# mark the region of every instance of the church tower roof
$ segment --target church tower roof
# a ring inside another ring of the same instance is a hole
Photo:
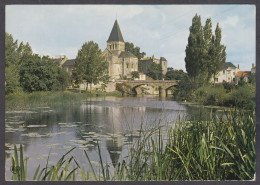
[[[119,25],[116,19],[115,22],[113,26],[112,30],[108,39],[107,42],[118,41],[124,42],[124,41]]]

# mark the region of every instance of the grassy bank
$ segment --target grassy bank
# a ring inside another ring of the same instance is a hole
[[[86,150],[84,153],[86,162],[89,167],[90,171],[85,171],[71,154],[69,150],[55,165],[48,165],[48,160],[46,166],[35,169],[34,180],[140,180],[144,181],[149,180],[250,180],[254,178],[255,170],[255,159],[256,155],[255,150],[255,139],[256,135],[255,124],[255,114],[251,112],[244,112],[233,112],[226,113],[226,119],[222,120],[213,115],[209,121],[200,121],[200,120],[172,123],[173,127],[167,128],[167,132],[166,136],[161,134],[163,129],[159,126],[149,131],[140,131],[139,139],[135,142],[130,150],[129,155],[123,161],[118,163],[112,174],[110,168],[101,157],[99,145],[97,151],[99,155],[99,162],[100,170],[95,171]],[[12,166],[13,172],[13,180],[25,180],[26,176],[25,172],[27,167],[23,159],[22,148],[20,151],[20,160],[18,157],[17,150],[15,149]]]
[[[203,105],[211,106],[234,107],[242,109],[248,109],[253,110],[255,107],[255,96],[256,88],[255,84],[249,83],[245,83],[242,85],[236,85],[228,83],[223,83],[221,84],[216,84],[216,86],[210,85],[205,85],[198,88],[190,87],[190,85],[188,90],[186,86],[186,88],[181,86],[173,89],[173,94],[175,99],[178,100],[186,100],[189,102],[197,103]]]
[[[45,91],[29,93],[22,92],[10,94],[5,96],[5,104],[6,110],[18,110],[29,109],[34,107],[43,106],[48,106],[52,105],[65,104],[74,103],[83,99],[85,99],[89,97],[104,96],[121,96],[121,93],[115,92],[111,92],[107,93],[102,91],[88,91],[88,92],[76,90],[68,90],[66,91]]]

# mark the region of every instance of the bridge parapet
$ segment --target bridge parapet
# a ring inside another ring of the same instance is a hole
[[[124,83],[128,85],[134,90],[138,87],[142,85],[146,85],[156,87],[159,89],[160,89],[160,93],[163,97],[164,96],[167,94],[167,90],[171,87],[176,86],[178,82],[177,80],[117,80],[116,83]]]

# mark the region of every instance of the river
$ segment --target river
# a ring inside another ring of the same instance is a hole
[[[48,107],[37,107],[29,110],[19,111],[6,111],[5,123],[6,127],[5,141],[6,143],[6,180],[10,180],[12,175],[10,170],[12,150],[14,144],[23,144],[25,157],[29,157],[27,180],[31,180],[39,163],[43,169],[46,164],[47,158],[50,151],[49,165],[56,164],[60,157],[74,146],[78,147],[71,153],[78,161],[81,166],[88,170],[88,164],[83,150],[86,150],[93,164],[98,166],[97,141],[101,147],[101,151],[103,162],[113,167],[118,161],[122,161],[128,154],[129,149],[137,137],[141,126],[144,131],[158,126],[158,124],[171,126],[175,120],[184,119],[192,119],[199,114],[199,108],[191,107],[172,100],[168,98],[162,98],[154,96],[146,96],[144,97],[96,97],[65,105],[60,105]],[[207,119],[210,110],[204,109],[202,119]]]

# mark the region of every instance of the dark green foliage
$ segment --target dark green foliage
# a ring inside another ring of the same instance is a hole
[[[231,99],[234,105],[235,106],[241,108],[250,109],[254,109],[255,107],[255,85],[245,84],[247,85],[241,86],[243,87],[238,87],[238,89],[232,92],[231,95]]]
[[[41,58],[41,57],[37,55],[33,55],[29,56],[29,54],[26,58],[24,57],[21,63],[20,76],[20,81],[21,85],[26,92],[41,91],[45,91],[58,90],[65,89],[65,88],[68,84],[68,74],[62,69],[58,68],[50,58],[45,56]]]
[[[23,90],[27,92],[39,91],[62,90],[66,88],[69,83],[69,78],[68,74],[62,69],[57,67],[51,59],[47,56],[41,57],[35,54],[33,54],[31,46],[27,43],[24,45],[22,41],[19,46],[19,48],[16,40],[15,42],[11,34],[6,33],[6,43],[5,47],[6,51],[6,69],[6,89],[5,87],[6,94],[19,92],[19,91]]]
[[[12,35],[8,33],[5,33],[5,61],[6,67],[9,67],[11,65],[17,65],[19,62],[19,55],[17,51],[18,45],[18,41],[13,39]]]
[[[162,68],[160,64],[152,63],[152,64],[148,70],[148,73],[146,75],[150,77],[155,80],[162,80],[163,76],[162,72]]]
[[[128,51],[135,55],[138,59],[139,60],[145,56],[146,54],[145,52],[141,52],[140,49],[140,47],[136,46],[135,47],[133,43],[125,42],[125,51]]]
[[[194,94],[194,89],[196,88],[196,84],[192,81],[188,75],[185,75],[181,81],[179,81],[176,87],[173,92],[173,97],[174,95],[175,99],[182,100],[191,100],[193,98]]]
[[[235,90],[236,85],[235,87],[235,84],[224,81],[222,84],[227,93],[231,92],[234,88]]]
[[[198,103],[199,102],[204,105],[214,105],[223,106],[225,105],[225,101],[227,97],[226,91],[222,86],[214,88],[210,86],[204,86],[199,88],[195,91],[195,99]]]
[[[205,86],[198,88],[195,92],[195,96],[193,100],[200,103],[204,105],[213,105],[231,107],[254,110],[255,106],[255,86],[250,84],[246,84],[242,87],[233,85],[228,83],[226,83],[222,85],[224,86],[216,86],[215,88],[212,86]]]
[[[238,81],[238,86],[241,87],[245,85],[246,83],[244,79],[244,77],[240,77]]]
[[[185,61],[186,65],[186,70],[189,76],[193,79],[197,78],[200,73],[204,70],[203,67],[202,63],[203,59],[204,39],[203,38],[203,28],[201,24],[201,17],[196,14],[192,20],[192,26],[188,29],[190,30],[190,34],[188,40],[188,44],[185,51],[186,53]]]
[[[108,64],[101,55],[101,51],[99,48],[98,44],[93,42],[94,41],[91,41],[84,43],[82,47],[78,52],[78,54],[76,58],[75,65],[72,74],[73,78],[77,84],[84,82],[88,84],[96,84],[100,82],[106,82],[109,78],[107,74]]]
[[[251,73],[248,77],[248,82],[252,84],[256,84],[256,75],[253,73]]]
[[[165,80],[180,80],[184,79],[187,75],[187,73],[184,73],[183,70],[176,70],[170,69],[170,71],[169,69],[165,75]]]
[[[190,28],[190,34],[188,40],[188,44],[185,51],[186,51],[185,64],[186,62],[186,70],[192,80],[200,86],[207,84],[213,75],[214,81],[215,85],[215,76],[221,69],[226,60],[226,47],[221,44],[221,30],[218,23],[215,31],[215,35],[212,34],[212,24],[211,19],[207,19],[204,28],[201,24],[201,18],[196,14],[192,21],[192,25]]]
[[[10,65],[10,66],[5,68],[5,75],[6,83],[5,90],[6,94],[20,92],[18,91],[22,91],[22,88],[20,86],[20,81],[19,70],[19,66]]]
[[[209,54],[210,58],[209,62],[210,64],[209,73],[210,75],[213,74],[214,83],[215,85],[215,79],[216,75],[221,69],[223,65],[226,61],[226,48],[225,46],[221,44],[221,37],[222,39],[221,33],[221,29],[219,26],[219,24],[218,23],[215,32],[215,36],[212,37],[212,44],[209,50]]]
[[[139,73],[136,71],[134,71],[131,73],[132,79],[139,78]]]

